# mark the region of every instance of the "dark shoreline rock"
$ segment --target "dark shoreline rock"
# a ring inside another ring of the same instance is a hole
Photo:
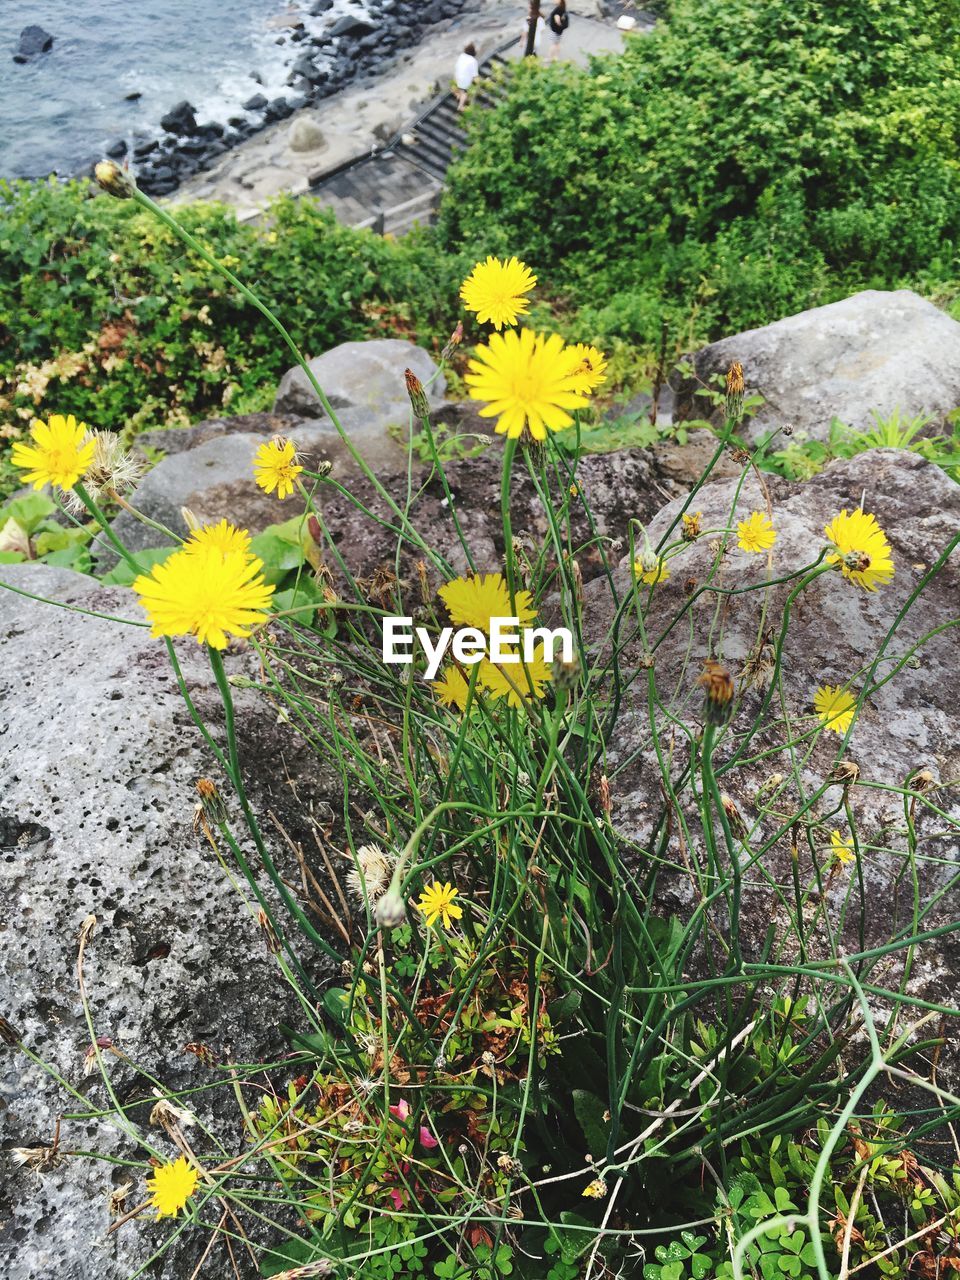
[[[20,32],[18,50],[14,57],[15,62],[22,63],[35,56],[49,52],[53,45],[54,37],[39,25],[30,24]]]
[[[162,117],[160,124],[168,135],[160,149],[142,152],[134,145],[134,171],[139,187],[152,196],[170,195],[186,179],[209,168],[219,156],[265,127],[289,117],[302,107],[322,101],[356,81],[367,81],[382,72],[400,51],[417,44],[429,26],[456,18],[465,11],[479,7],[478,0],[440,0],[425,5],[418,0],[382,0],[371,4],[367,15],[343,15],[323,31],[312,35],[303,29],[293,31],[287,81],[292,93],[270,99],[262,92],[255,92],[242,106],[248,116],[231,115],[229,131],[212,136],[207,125],[198,125],[191,103],[181,101]],[[320,16],[332,10],[332,0],[314,0],[310,16]],[[251,79],[260,84],[260,77],[251,72]]]

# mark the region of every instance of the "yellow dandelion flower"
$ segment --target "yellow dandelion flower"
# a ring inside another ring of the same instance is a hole
[[[853,721],[856,705],[856,699],[851,692],[839,686],[824,685],[818,688],[813,699],[815,711],[827,729],[843,736]]]
[[[163,563],[155,565],[149,575],[140,575],[132,585],[152,625],[151,634],[155,636],[195,635],[197,641],[218,649],[225,648],[230,636],[246,638],[253,628],[266,620],[274,587],[263,580],[261,560],[238,552],[225,552],[211,545],[176,552]]]
[[[517,439],[527,430],[535,440],[545,440],[548,430],[557,431],[569,426],[573,420],[568,410],[584,407],[588,400],[578,387],[577,375],[572,371],[569,351],[558,335],[541,335],[525,329],[492,334],[488,345],[477,347],[465,377],[471,398],[487,402],[479,412],[481,417],[497,417],[496,432]]]
[[[519,708],[532,697],[538,700],[545,696],[547,683],[552,680],[552,669],[544,659],[544,645],[537,645],[531,662],[495,663],[488,660],[481,661],[479,681],[494,701],[505,697],[510,707]]]
[[[655,555],[651,554],[642,557],[634,562],[633,571],[636,579],[650,586],[665,582],[670,576],[670,571],[663,559]]]
[[[432,682],[432,688],[435,695],[441,703],[449,707],[456,708],[462,712],[466,709],[469,686],[468,681],[460,669],[456,666],[450,666],[445,671],[441,679]]]
[[[684,541],[691,542],[695,541],[701,534],[701,527],[702,511],[698,511],[694,513],[683,513],[681,518],[682,520],[682,537]]]
[[[568,347],[575,380],[575,390],[582,394],[591,394],[604,382],[607,363],[604,353],[592,345],[578,343]]]
[[[195,1191],[199,1177],[198,1171],[188,1163],[184,1156],[180,1156],[175,1162],[157,1167],[154,1171],[152,1177],[146,1180],[146,1184],[151,1193],[151,1205],[156,1208],[158,1218],[167,1216],[176,1217],[185,1206],[188,1199]]]
[[[23,479],[37,490],[49,483],[63,490],[71,490],[92,463],[96,446],[95,438],[89,437],[86,423],[78,423],[74,415],[52,414],[47,422],[37,419],[31,423],[30,436],[33,444],[18,440],[12,445],[11,460],[13,465],[27,471]]]
[[[850,512],[844,509],[824,528],[825,536],[836,549],[836,553],[826,556],[827,563],[840,565],[843,576],[870,592],[888,582],[895,575],[890,546],[886,537],[873,515],[858,508]]]
[[[743,550],[750,553],[761,553],[771,548],[777,539],[777,533],[768,515],[764,512],[754,511],[746,521],[742,521],[737,524],[738,546]]]
[[[303,468],[296,464],[296,451],[293,443],[280,437],[275,437],[271,441],[260,446],[257,450],[254,461],[254,472],[256,484],[269,494],[276,490],[277,497],[283,500],[292,494],[296,477],[302,472]]]
[[[439,588],[439,594],[447,608],[451,621],[458,626],[475,627],[489,635],[492,618],[518,617],[522,627],[533,621],[536,615],[530,592],[523,590],[515,592],[515,609],[511,604],[509,588],[501,573],[494,573],[455,579]]]
[[[830,842],[832,855],[839,864],[846,864],[855,860],[855,850],[853,837],[843,838],[838,828],[831,831]]]
[[[453,901],[459,891],[448,882],[441,884],[437,881],[423,890],[416,906],[426,917],[427,926],[432,926],[438,919],[442,919],[443,927],[450,930],[452,921],[462,917],[462,908]]]
[[[479,323],[490,321],[498,331],[504,326],[514,326],[519,316],[523,315],[529,310],[529,299],[524,296],[536,286],[536,278],[528,268],[515,257],[504,262],[489,255],[485,262],[478,263],[461,287],[460,296],[468,310],[476,313]]]
[[[213,547],[225,554],[232,552],[249,553],[251,538],[248,532],[231,524],[224,518],[218,524],[202,526],[194,530],[184,546],[184,550],[195,551],[205,547]]]

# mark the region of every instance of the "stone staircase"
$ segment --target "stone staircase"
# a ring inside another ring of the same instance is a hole
[[[449,166],[466,146],[466,133],[454,94],[448,89],[429,102],[414,120],[406,124],[375,154],[356,158],[312,178],[309,193],[333,209],[339,220],[356,228],[371,228],[381,234],[402,235],[417,223],[426,224],[432,221]],[[500,71],[510,63],[505,53],[519,42],[515,39],[503,45],[482,61],[480,75],[474,85],[470,102],[491,107],[502,94]]]

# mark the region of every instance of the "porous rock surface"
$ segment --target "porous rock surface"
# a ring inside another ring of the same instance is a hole
[[[770,431],[787,427],[819,440],[828,440],[832,418],[860,430],[872,424],[871,410],[886,418],[897,411],[906,419],[925,413],[939,419],[960,405],[960,323],[909,290],[886,291],[866,290],[834,303],[799,313],[763,327],[726,337],[701,349],[692,358],[693,376],[672,378],[675,392],[674,422],[702,418],[721,426],[722,411],[699,393],[718,374],[725,375],[733,360],[742,363],[747,392],[763,395],[765,403],[742,427],[742,433],[754,442]],[[784,447],[782,437],[773,447]]]
[[[933,795],[935,805],[960,819],[959,693],[955,676],[960,660],[960,626],[923,636],[960,618],[960,549],[923,588],[915,604],[897,620],[911,594],[960,528],[960,487],[941,470],[911,453],[879,449],[836,464],[801,486],[766,476],[776,532],[772,577],[785,577],[814,562],[825,544],[824,525],[843,508],[873,511],[892,546],[896,575],[884,588],[868,594],[833,570],[816,579],[794,601],[783,650],[782,693],[774,693],[769,730],[757,735],[750,757],[784,741],[783,714],[797,737],[814,726],[812,695],[823,684],[863,687],[875,657],[884,648],[874,679],[893,676],[864,703],[844,758],[860,765],[862,783],[902,786],[910,773],[927,768],[940,788]],[[792,582],[771,587],[763,619],[764,592],[728,596],[722,608],[715,592],[700,596],[678,626],[667,628],[688,600],[691,586],[707,582],[717,534],[706,534],[669,561],[670,577],[654,588],[646,624],[659,697],[695,730],[702,721],[703,691],[695,684],[705,658],[721,659],[738,681],[745,680],[761,633],[767,641],[760,658],[769,668]],[[867,941],[885,940],[910,923],[910,892],[895,888],[906,842],[903,803],[898,795],[858,784],[850,794],[865,852]],[[650,737],[645,684],[625,697],[608,761],[616,827],[644,849],[662,810],[659,770]],[[755,510],[766,511],[766,497],[752,472],[744,479],[709,482],[694,498],[704,531],[731,528]],[[960,861],[960,838],[938,816],[918,808],[919,874],[924,900],[954,874]],[[757,790],[777,772],[790,779],[790,753],[778,751],[720,774],[719,782],[751,825],[757,816]],[[960,944],[953,936],[920,950],[912,989],[954,1004]],[[750,949],[755,952],[781,905],[758,871],[752,871],[745,900]],[[796,747],[807,796],[829,776],[837,763],[841,737],[824,731],[810,754],[808,740]],[[738,550],[734,531],[716,587],[733,589],[764,580],[767,556]],[[759,673],[716,753],[721,770],[756,714],[770,678]],[[612,617],[608,593],[601,579],[587,586],[585,611],[593,637],[603,637]],[[688,913],[695,896],[689,876],[663,876],[658,896],[665,910]],[[826,846],[831,828],[846,828],[839,786],[832,787],[808,817],[822,820]],[[763,869],[779,883],[789,883],[789,835],[764,855]],[[688,760],[686,738],[663,722],[660,739],[673,750],[672,771],[676,777]],[[653,546],[665,537],[683,505],[676,501],[665,506],[648,528]],[[925,928],[957,917],[954,892],[924,922]],[[797,812],[797,789],[789,784],[776,810]],[[634,637],[621,659],[630,668],[642,651]],[[615,574],[621,593],[629,589],[630,569],[624,564]],[[849,885],[846,875],[835,877],[830,893],[841,896]],[[804,845],[801,864],[803,881],[812,872],[810,854]],[[684,860],[675,836],[668,853],[679,867]],[[765,840],[778,828],[765,816],[760,831]]]
[[[76,969],[78,930],[89,913],[98,918],[84,968],[94,1030],[169,1088],[210,1085],[213,1076],[184,1045],[206,1042],[223,1059],[252,1063],[287,1050],[277,1024],[298,1017],[255,923],[202,837],[191,831],[198,776],[222,780],[176,688],[165,647],[146,630],[42,604],[0,588],[0,1011],[30,1048],[82,1095],[74,1099],[30,1059],[0,1042],[0,1274],[7,1280],[127,1280],[171,1233],[147,1214],[108,1235],[110,1192],[129,1181],[128,1209],[146,1197],[140,1170],[71,1158],[42,1177],[15,1166],[10,1150],[51,1143],[59,1113],[110,1107],[99,1073],[83,1074],[89,1038],[78,993]],[[21,590],[95,612],[137,618],[131,594],[61,568],[4,564],[0,578]],[[286,768],[272,722],[257,730],[254,786],[260,813],[289,804]],[[60,1148],[91,1150],[126,1159],[146,1159],[143,1148],[108,1122],[63,1120]],[[165,1158],[174,1158],[173,1145],[148,1120],[151,1086],[123,1059],[104,1049],[107,1068],[120,1101],[149,1098],[134,1114],[134,1124]],[[196,1110],[231,1151],[240,1149],[242,1127],[228,1088],[196,1095]],[[186,681],[217,737],[222,733],[210,671],[197,644],[178,645]],[[147,1275],[175,1278],[190,1276],[208,1239],[204,1231],[188,1231]],[[218,1246],[208,1264],[212,1275],[230,1273]],[[237,699],[246,723],[260,719],[241,690]],[[228,670],[245,669],[242,656],[227,656]]]

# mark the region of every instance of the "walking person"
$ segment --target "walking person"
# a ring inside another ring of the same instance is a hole
[[[458,102],[458,111],[462,112],[467,105],[468,93],[472,84],[479,72],[479,67],[475,45],[471,42],[466,45],[456,61],[454,77]]]
[[[538,0],[532,0],[524,34],[525,44],[525,56],[541,56],[543,38],[546,28],[546,24]]]
[[[559,58],[562,38],[569,25],[569,17],[567,13],[566,0],[559,0],[551,12],[547,23],[550,33],[551,52],[550,60],[554,61]]]

